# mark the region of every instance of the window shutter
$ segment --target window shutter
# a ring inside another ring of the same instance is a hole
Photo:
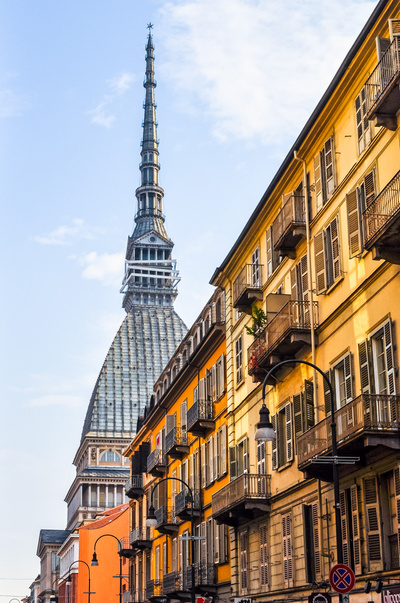
[[[314,158],[314,178],[315,188],[316,204],[316,208],[317,212],[322,208],[323,204],[322,186],[321,171],[321,158],[319,152]]]
[[[293,301],[297,301],[298,297],[296,271],[296,266],[295,266],[290,270],[291,290],[291,298]]]
[[[218,430],[218,432],[214,434],[213,440],[214,459],[213,463],[214,469],[214,480],[215,480],[219,479],[220,475],[220,442],[219,444],[220,438],[220,433]]]
[[[375,175],[374,170],[372,170],[365,176],[364,180],[364,184],[365,204],[367,208],[370,204],[375,198]]]
[[[377,482],[376,477],[371,477],[369,478],[364,478],[364,496],[366,523],[366,535],[369,567],[370,571],[374,571],[370,567],[374,565],[374,562],[381,562],[381,546],[380,523],[378,499]]]
[[[208,441],[209,447],[209,478],[208,483],[212,483],[214,480],[214,448],[213,443],[214,445],[214,440],[213,436],[211,436]]]
[[[325,250],[324,247],[324,235],[323,231],[314,236],[314,251],[315,257],[316,277],[317,295],[325,291],[327,287],[326,280]]]
[[[304,427],[303,418],[303,413],[302,394],[294,394],[293,397],[293,405],[294,425],[294,429],[296,437],[301,434],[305,431]]]
[[[362,88],[360,94],[356,97],[355,106],[356,118],[356,122],[358,142],[358,151],[360,155],[365,148],[369,144],[371,140],[371,133],[372,128],[370,123],[366,117],[367,110],[367,106],[366,102],[367,100],[365,88]]]
[[[219,359],[218,362],[218,374],[219,390],[218,395],[219,397],[224,393],[225,389],[225,356],[226,355],[222,354]]]
[[[199,385],[196,385],[193,391],[193,403],[196,403],[199,399]]]
[[[319,527],[318,508],[318,504],[319,503],[315,502],[311,505],[311,509],[313,532],[314,561],[315,572],[318,576],[321,571],[321,555],[320,548]]]
[[[246,437],[243,442],[243,470],[244,474],[249,472],[249,460],[248,447],[249,441],[248,437]]]
[[[345,381],[346,399],[346,403],[352,401],[353,397],[353,386],[352,363],[352,354],[350,353],[345,356],[344,361],[344,373]]]
[[[202,488],[206,487],[207,483],[207,471],[206,450],[206,446],[204,442],[201,446],[201,452],[202,472]]]
[[[261,582],[261,586],[264,587],[268,586],[269,581],[268,562],[268,556],[267,533],[267,526],[268,525],[264,524],[259,526],[260,542],[260,564]]]
[[[205,401],[206,399],[206,386],[205,379],[203,378],[199,380],[198,388],[199,386],[199,400],[201,401]]]
[[[352,530],[353,542],[354,564],[354,568],[355,574],[362,574],[361,557],[360,525],[359,518],[358,489],[357,485],[353,484],[350,488],[351,513],[352,517]]]
[[[283,546],[283,571],[285,586],[289,587],[293,586],[293,563],[292,552],[291,529],[291,521],[290,514],[282,516],[282,524]]]
[[[367,394],[372,393],[371,366],[370,357],[371,359],[370,346],[370,341],[364,340],[358,344],[358,352],[360,368],[361,388],[361,394]]]
[[[166,431],[167,435],[172,429],[174,429],[176,422],[176,415],[174,414],[171,415],[167,414],[166,417]]]
[[[339,224],[339,216],[337,215],[330,224],[331,241],[332,251],[333,275],[334,281],[338,279],[342,274],[341,270],[340,249]]]
[[[278,468],[278,459],[277,438],[277,419],[276,415],[272,415],[271,420],[275,434],[275,436],[272,441],[272,469],[275,470]]]
[[[376,39],[377,61],[380,62],[385,52],[386,52],[390,45],[390,40],[391,39],[387,38],[376,37]]]
[[[272,237],[272,227],[267,228],[266,237],[266,254],[267,274],[267,278],[272,275],[273,271],[273,260]]]
[[[179,565],[178,570],[179,572],[182,571],[183,567],[183,545],[182,536],[179,536],[178,539],[179,557]]]
[[[200,530],[202,539],[200,540],[201,544],[201,563],[205,564],[207,561],[207,537],[206,522],[202,522],[200,525]]]
[[[242,532],[239,537],[240,547],[240,578],[241,576],[240,585],[242,590],[247,590],[247,532]]]
[[[305,430],[315,425],[314,408],[314,391],[313,384],[310,380],[305,380],[304,396],[305,408]]]
[[[229,454],[230,474],[230,479],[231,481],[237,477],[237,472],[236,451],[236,447],[234,446],[229,448]]]
[[[217,366],[213,365],[211,370],[212,378],[211,380],[212,384],[211,395],[212,393],[212,400],[214,401],[216,400],[218,396],[217,391],[218,393],[218,381]]]
[[[307,256],[306,254],[301,257],[301,258],[299,263],[301,275],[302,297],[302,301],[307,302],[308,300],[308,289],[309,291],[308,282],[308,277],[307,260]]]
[[[347,508],[346,497],[346,493],[343,489],[340,493],[340,507],[341,529],[342,539],[343,561],[344,564],[349,565],[350,558],[349,553],[349,544],[348,525]]]
[[[331,393],[328,384],[324,378],[323,382],[324,394],[324,398],[325,414],[328,415],[331,413]],[[331,383],[332,385],[331,375],[331,371],[328,371],[324,373],[324,374]]]
[[[286,449],[287,453],[286,455],[287,461],[293,460],[293,447],[292,424],[292,416],[291,403],[289,402],[285,407],[285,417],[286,439]]]
[[[221,467],[222,475],[226,474],[227,470],[227,456],[226,452],[227,430],[227,426],[223,424],[221,431]]]
[[[393,354],[392,333],[391,324],[390,320],[384,324],[384,336],[385,346],[386,364],[387,370],[388,392],[389,395],[393,395],[396,393],[395,384],[395,374]]]
[[[360,218],[358,206],[357,190],[355,189],[346,195],[348,225],[349,247],[349,257],[352,258],[360,254],[362,249],[361,244],[361,237]]]
[[[396,37],[400,36],[400,19],[389,19],[388,22],[389,26],[390,40],[392,40]]]
[[[394,489],[395,495],[396,517],[396,527],[398,547],[399,562],[400,564],[400,465],[394,469]]]
[[[334,190],[336,185],[335,170],[335,160],[334,139],[332,135],[325,143],[323,156],[324,158],[324,166],[326,193],[326,199],[330,197]]]
[[[219,527],[221,527],[214,521],[214,563],[216,564],[220,563],[220,531]]]
[[[260,475],[265,475],[266,473],[266,467],[265,446],[265,442],[259,441],[257,443],[257,474]]]

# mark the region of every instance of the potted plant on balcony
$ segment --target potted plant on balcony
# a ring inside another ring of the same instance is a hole
[[[253,304],[252,309],[251,317],[252,319],[252,323],[250,327],[246,325],[245,327],[247,334],[251,335],[255,339],[259,337],[263,331],[268,321],[266,314],[262,308],[258,308],[256,304]]]

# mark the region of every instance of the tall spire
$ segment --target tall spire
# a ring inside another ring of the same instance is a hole
[[[153,26],[148,24],[149,31],[146,49],[146,66],[144,83],[145,93],[143,131],[140,168],[141,184],[135,191],[137,202],[137,212],[135,216],[135,227],[132,236],[128,237],[124,277],[121,291],[124,295],[123,306],[128,313],[136,306],[150,305],[172,306],[177,294],[177,285],[180,279],[176,267],[176,260],[172,259],[173,242],[169,238],[165,229],[162,202],[165,191],[158,185],[159,159],[157,132],[155,94],[156,82],[154,75],[154,48],[151,30]]]

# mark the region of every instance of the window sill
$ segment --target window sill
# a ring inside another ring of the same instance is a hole
[[[236,383],[235,390],[241,389],[240,388],[244,385],[245,381],[243,378],[237,385]]]
[[[286,469],[292,465],[293,463],[293,461],[288,461],[287,463],[277,468],[276,472],[280,472]]]
[[[344,275],[343,274],[326,290],[325,295],[329,295],[344,279]]]

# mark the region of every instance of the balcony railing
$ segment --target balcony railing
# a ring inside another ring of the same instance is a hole
[[[175,515],[182,519],[191,517],[191,503],[190,496],[186,488],[183,488],[179,493],[175,495],[174,504],[175,511]],[[194,502],[193,511],[196,518],[200,509],[201,491],[196,489],[192,491]]]
[[[216,585],[216,575],[215,568],[214,564],[206,563],[195,563],[195,586],[202,586],[206,587]],[[192,586],[192,570],[191,566],[186,569],[186,585],[189,590]]]
[[[272,233],[274,249],[280,252],[281,256],[288,256],[295,259],[296,255],[295,249],[300,240],[306,236],[306,230],[305,201],[304,196],[294,192],[288,199],[278,214],[272,225]]]
[[[131,546],[131,543],[129,538],[123,538],[119,540],[119,552],[120,556],[127,558],[133,557],[135,552]]]
[[[136,549],[143,550],[147,548],[151,548],[152,536],[151,532],[151,528],[147,527],[141,527],[139,528],[134,528],[130,533],[130,541],[133,548]]]
[[[228,484],[219,491],[212,495],[212,516],[220,523],[235,526],[265,513],[269,510],[269,505],[267,501],[271,495],[271,476],[259,474],[243,474]]]
[[[136,498],[143,494],[143,475],[135,475],[125,484],[125,492],[128,497],[132,498]]]
[[[391,129],[396,129],[396,121],[395,116],[397,111],[400,107],[400,97],[398,83],[400,76],[400,38],[396,36],[390,44],[365,84],[367,119],[377,118],[376,126],[382,125]]]
[[[233,306],[242,311],[249,312],[251,313],[251,305],[257,300],[262,300],[262,272],[263,266],[260,264],[246,264],[238,275],[233,284]]]
[[[282,308],[267,325],[263,331],[248,348],[248,373],[255,376],[260,368],[265,377],[265,367],[269,367],[268,358],[273,352],[277,355],[281,353],[285,355],[294,355],[308,341],[301,337],[297,337],[295,333],[306,332],[310,332],[311,328],[311,318],[310,314],[311,302],[295,301],[291,300],[285,304]],[[318,326],[318,302],[313,302],[314,322],[314,327]]]
[[[166,460],[162,450],[155,448],[150,454],[147,459],[147,473],[156,473],[156,475],[164,473],[166,469]]]
[[[399,228],[398,222],[400,217],[400,170],[386,186],[381,192],[369,205],[363,212],[363,221],[364,245],[368,250],[377,243],[380,248],[396,249],[398,253],[400,251]],[[389,231],[391,226],[394,232]],[[381,236],[385,239],[381,241]]]
[[[188,410],[187,415],[187,430],[195,435],[204,434],[204,432],[213,428],[214,426],[214,410],[212,401],[208,400],[196,400]]]
[[[160,580],[156,581],[157,580],[151,580],[146,583],[146,596],[147,600],[150,600],[155,597],[162,597],[163,594],[162,583]]]
[[[163,595],[166,595],[174,593],[180,590],[180,577],[179,572],[174,571],[166,574],[163,578]]]
[[[155,527],[160,533],[166,534],[170,534],[175,533],[178,529],[177,519],[176,518],[174,509],[172,507],[162,506],[155,511],[155,515],[157,523]]]
[[[371,432],[381,436],[399,434],[400,428],[400,396],[388,395],[382,395],[362,394],[335,412],[338,449],[342,448],[361,436]],[[331,418],[327,417],[299,437],[297,441],[298,463],[299,469],[304,470],[305,466],[310,463],[313,457],[328,453],[331,449],[332,444],[331,437]],[[365,448],[365,442],[359,445]]]
[[[166,454],[174,458],[181,458],[185,454],[189,452],[187,433],[186,429],[182,429],[178,426],[176,426],[167,433],[165,442],[165,446]]]

